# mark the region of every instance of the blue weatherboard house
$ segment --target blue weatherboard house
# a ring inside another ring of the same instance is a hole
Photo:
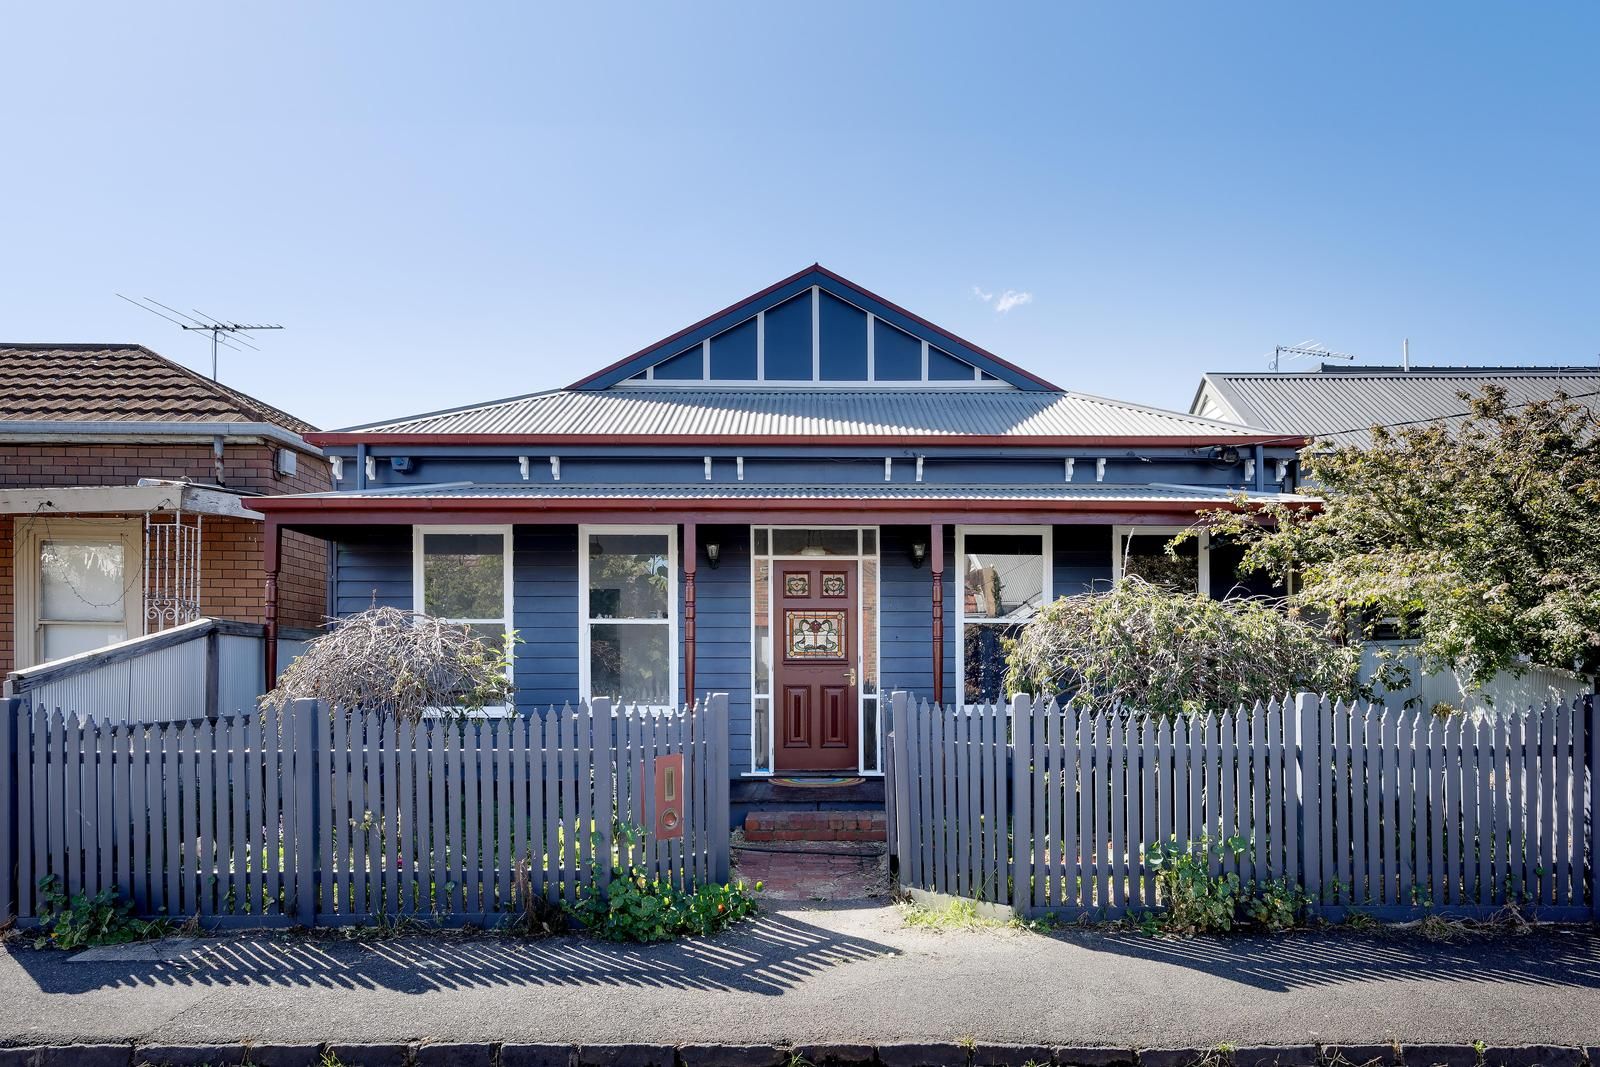
[[[1237,589],[1229,546],[1192,542],[1176,564],[1162,552],[1166,539],[1204,510],[1275,498],[1293,488],[1300,437],[1064,390],[815,265],[566,387],[307,437],[333,459],[334,491],[263,499],[271,604],[281,530],[301,531],[332,542],[330,598],[335,614],[389,604],[471,624],[487,634],[515,630],[516,705],[527,710],[601,695],[649,705],[680,705],[708,692],[730,693],[732,775],[747,788],[770,776],[879,775],[882,765],[881,713],[888,692],[902,688],[944,702],[996,699],[1003,671],[1001,641],[1053,598],[1108,587],[1126,573],[1157,574],[1218,597]]]

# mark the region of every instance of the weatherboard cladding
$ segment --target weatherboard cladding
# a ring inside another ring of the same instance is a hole
[[[503,435],[613,437],[623,443],[628,436],[857,437],[976,436],[981,437],[1213,437],[1219,439],[1263,434],[1249,427],[1071,392],[989,390],[978,386],[968,390],[934,389],[683,389],[595,391],[559,390],[355,429],[362,434],[499,434]]]
[[[1559,392],[1571,396],[1600,393],[1600,372],[1511,370],[1482,373],[1466,369],[1453,373],[1406,372],[1364,373],[1335,370],[1324,373],[1284,374],[1208,374],[1205,379],[1227,401],[1244,424],[1277,426],[1288,432],[1311,435],[1339,444],[1362,444],[1370,440],[1369,428],[1374,425],[1418,424],[1431,421],[1458,422],[1468,406],[1460,394],[1476,395],[1489,384],[1505,390],[1510,403],[1519,404],[1552,398]]]

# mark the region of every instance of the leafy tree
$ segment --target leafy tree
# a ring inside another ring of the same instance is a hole
[[[1358,650],[1336,644],[1316,628],[1282,611],[1274,601],[1242,598],[1218,601],[1192,593],[1172,592],[1130,575],[1111,591],[1060,598],[1042,610],[1011,644],[1005,691],[1062,693],[1102,705],[1117,703],[1146,714],[1169,715],[1228,710],[1259,700],[1281,697],[1298,688],[1336,694],[1352,694],[1359,661]]]
[[[1315,487],[1305,491],[1323,501],[1268,506],[1263,513],[1204,516],[1202,523],[1245,541],[1242,569],[1293,577],[1291,604],[1325,614],[1364,636],[1381,620],[1420,640],[1418,651],[1425,670],[1452,670],[1479,687],[1503,670],[1519,674],[1530,663],[1594,671],[1600,662],[1600,419],[1566,397],[1512,406],[1501,389],[1489,386],[1477,397],[1461,394],[1471,413],[1456,426],[1430,425],[1393,432],[1374,427],[1370,445],[1307,450],[1302,460]]]

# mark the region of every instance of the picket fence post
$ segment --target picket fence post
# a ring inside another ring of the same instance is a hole
[[[1010,901],[1014,910],[1021,915],[1028,914],[1032,903],[1032,820],[1031,809],[1032,787],[1032,746],[1034,703],[1026,694],[1014,694],[1011,703],[1012,754],[1012,889]]]
[[[19,910],[17,903],[28,887],[16,885],[17,859],[22,846],[17,817],[17,784],[18,720],[22,713],[23,703],[18,697],[0,698],[0,714],[4,720],[0,725],[0,924],[15,917]]]
[[[1320,903],[1322,898],[1320,842],[1320,823],[1323,816],[1321,792],[1322,775],[1317,756],[1321,752],[1320,725],[1321,698],[1316,693],[1302,692],[1297,694],[1295,703],[1298,726],[1295,750],[1291,767],[1296,781],[1299,834],[1302,857],[1301,870],[1304,891],[1313,902]]]
[[[295,913],[301,925],[315,926],[317,910],[316,892],[320,860],[317,836],[319,820],[315,816],[320,804],[318,740],[322,733],[321,724],[329,718],[328,704],[312,699],[298,699],[291,703],[293,742],[293,799],[296,819],[294,852],[296,897]]]
[[[894,831],[891,859],[902,882],[909,878],[910,868],[901,858],[908,843],[914,848],[917,840],[911,826],[912,812],[909,792],[910,778],[906,754],[908,741],[907,726],[910,720],[910,694],[902,689],[891,693],[890,708],[888,757],[893,766],[894,818],[897,824]]]
[[[1590,896],[1591,914],[1594,919],[1600,920],[1600,736],[1595,717],[1596,702],[1593,695],[1582,697],[1585,723],[1585,737],[1588,747],[1589,832],[1589,848]]]
[[[711,770],[713,794],[717,799],[712,812],[712,880],[717,883],[727,883],[730,877],[730,812],[729,696],[725,691],[709,696],[706,707],[711,714],[712,766]]]

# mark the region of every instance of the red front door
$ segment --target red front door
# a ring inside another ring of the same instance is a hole
[[[775,689],[779,711],[776,750],[776,770],[855,770],[858,757],[857,635],[858,571],[856,561],[775,561],[774,599],[778,607],[775,631]]]

